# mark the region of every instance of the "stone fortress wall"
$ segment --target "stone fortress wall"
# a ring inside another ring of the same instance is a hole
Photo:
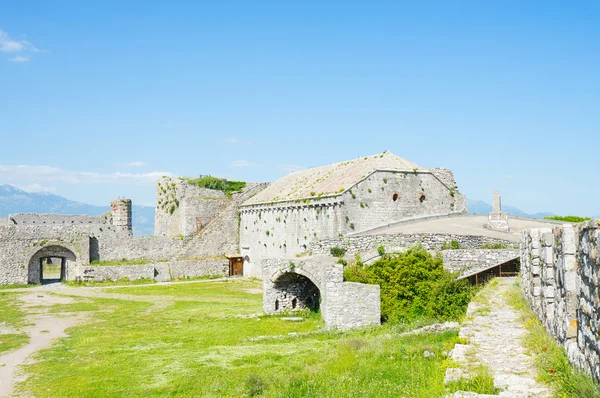
[[[380,324],[380,286],[343,281],[343,266],[330,257],[328,258],[316,258],[293,261],[281,259],[267,259],[262,261],[263,275],[263,308],[266,313],[278,313],[298,308],[318,306],[327,328],[347,329]]]
[[[598,221],[591,221],[581,224],[556,226],[552,228],[540,228],[523,231],[521,241],[521,282],[525,297],[548,331],[566,348],[569,358],[575,365],[584,370],[600,382],[600,227]]]
[[[308,252],[321,242],[339,239],[351,234],[372,229],[395,222],[426,217],[453,214],[463,214],[467,212],[466,198],[457,191],[452,172],[445,169],[435,169],[435,171],[423,170],[401,172],[397,171],[375,171],[345,191],[335,195],[318,196],[311,199],[247,205],[241,206],[240,251],[246,261],[244,266],[250,276],[261,277],[260,264],[262,259],[284,257]]]
[[[485,246],[501,245],[509,249],[519,249],[512,241],[497,238],[484,236],[431,233],[417,233],[411,234],[397,233],[395,234],[386,234],[355,236],[333,239],[325,239],[311,244],[308,249],[314,255],[328,255],[332,247],[341,247],[346,249],[346,253],[353,255],[356,253],[363,254],[376,253],[379,246],[383,246],[387,252],[400,252],[414,245],[420,245],[430,251],[439,251],[443,250],[444,245],[449,245],[452,241],[456,241],[461,249],[481,249]]]
[[[249,187],[227,199],[220,190],[205,194],[214,197],[224,196],[224,203],[199,235],[149,236],[138,237],[132,235],[131,201],[126,199],[118,199],[111,202],[111,211],[100,216],[39,214],[12,214],[0,224],[0,285],[7,284],[40,283],[40,260],[53,254],[66,260],[65,279],[71,279],[76,275],[74,267],[86,265],[95,260],[103,261],[128,260],[146,260],[153,262],[210,258],[238,253],[239,221],[238,208],[241,203],[265,187],[265,184],[253,184]],[[188,277],[197,272],[201,267],[197,266],[195,271],[190,269]],[[182,196],[180,202],[186,204],[186,199]],[[187,192],[186,188],[181,188],[181,192]],[[178,183],[183,187],[185,182]]]
[[[95,281],[93,282],[116,281],[126,278],[130,280],[147,279],[153,279],[159,282],[191,278],[195,278],[204,276],[211,277],[224,277],[228,275],[229,265],[228,259],[208,259],[206,260],[176,260],[163,262],[134,265],[100,266],[86,265],[85,266],[73,267],[67,270],[67,276],[66,280],[79,280],[83,282]]]

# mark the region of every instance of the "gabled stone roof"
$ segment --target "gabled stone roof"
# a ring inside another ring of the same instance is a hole
[[[376,170],[407,171],[424,170],[417,165],[389,152],[373,155],[330,165],[304,170],[292,173],[271,184],[264,190],[245,202],[243,206],[265,203],[311,199],[339,194],[349,189],[361,180]]]

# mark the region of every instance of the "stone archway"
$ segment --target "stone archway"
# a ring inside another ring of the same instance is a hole
[[[274,291],[272,296],[274,312],[292,311],[295,310],[308,309],[319,312],[320,308],[321,294],[319,288],[306,276],[293,272],[287,272],[282,274],[275,280],[273,285]]]
[[[47,263],[47,259],[53,259],[53,263],[59,260],[60,264],[60,273],[59,277],[51,279],[54,281],[61,281],[67,279],[69,266],[77,264],[77,258],[73,251],[65,247],[57,245],[50,245],[38,250],[30,259],[28,267],[28,283],[37,284],[44,282],[44,263]]]

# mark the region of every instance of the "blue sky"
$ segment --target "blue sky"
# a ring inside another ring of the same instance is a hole
[[[25,1],[3,3],[0,11],[0,181],[33,190],[48,190],[74,200],[103,205],[116,196],[131,197],[137,204],[153,204],[155,177],[167,174],[189,176],[205,174],[250,181],[272,181],[293,170],[322,165],[389,150],[424,167],[453,168],[461,191],[470,198],[491,201],[491,190],[500,189],[504,202],[530,212],[549,211],[561,214],[600,215],[597,153],[600,147],[600,3],[540,1],[306,2],[139,2]]]

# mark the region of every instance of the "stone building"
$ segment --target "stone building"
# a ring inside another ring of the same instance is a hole
[[[159,182],[158,189],[161,193],[156,211],[158,236],[132,236],[132,205],[129,199],[118,199],[111,202],[111,211],[99,216],[46,214],[13,214],[5,219],[0,219],[0,284],[40,283],[43,279],[42,262],[53,258],[61,263],[61,280],[67,280],[104,275],[111,271],[113,275],[124,277],[151,277],[166,280],[171,277],[190,277],[204,275],[222,274],[227,271],[227,255],[237,255],[239,248],[239,205],[263,188],[265,184],[252,184],[228,197],[220,191],[196,188],[184,181],[165,178]],[[124,275],[122,271],[87,266],[95,260],[117,261],[122,259],[147,261],[148,267],[137,267],[133,274]],[[203,220],[200,230],[195,229],[198,216]],[[215,259],[221,261],[215,269],[214,263]]]
[[[388,152],[293,173],[273,183],[240,206],[241,225],[240,230],[240,252],[244,259],[244,275],[261,277],[260,260],[270,258],[283,258],[308,252],[311,244],[320,240],[345,237],[368,231],[400,221],[453,214],[463,214],[467,212],[466,197],[459,193],[452,171],[440,168],[426,169]]]

